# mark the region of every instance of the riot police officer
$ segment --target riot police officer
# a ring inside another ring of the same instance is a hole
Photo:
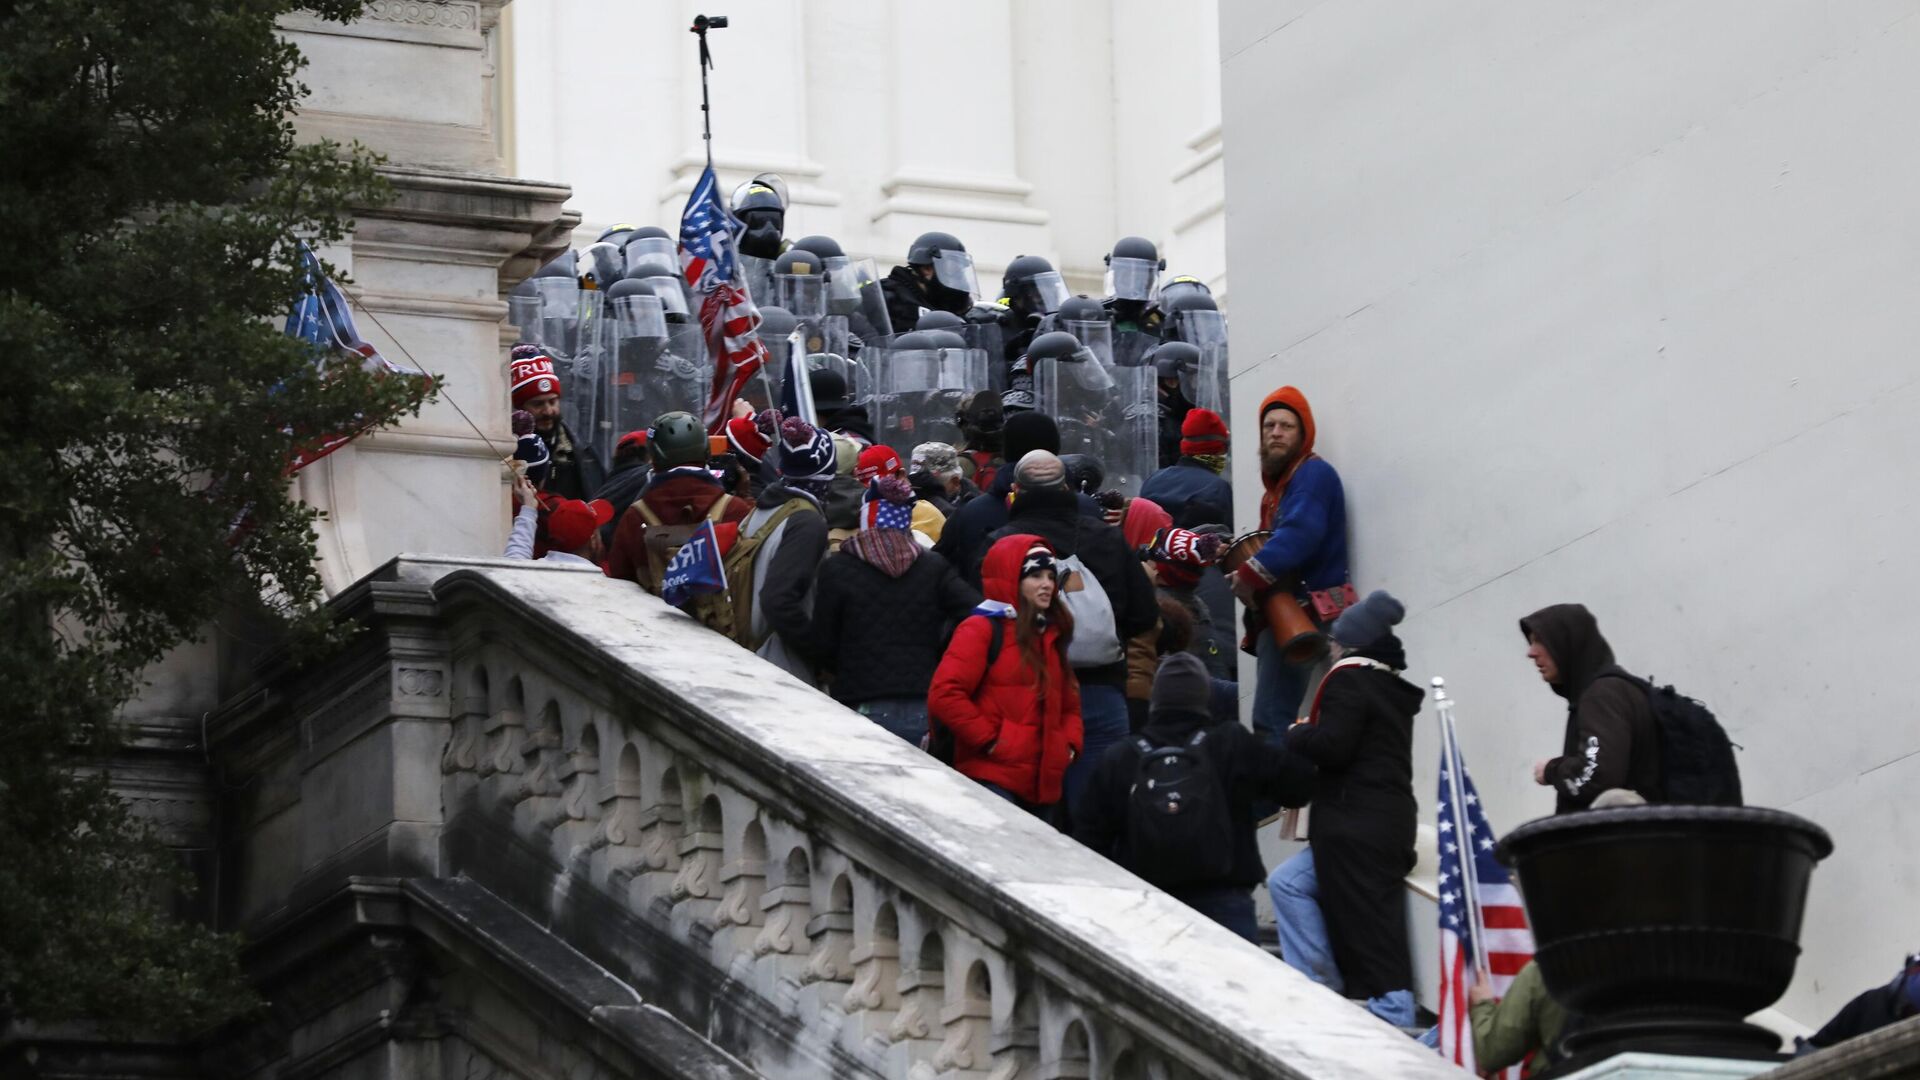
[[[922,309],[940,310],[963,316],[980,293],[971,257],[957,237],[943,232],[927,232],[915,239],[909,250],[906,265],[894,267],[882,284],[891,324],[897,329],[915,326]]]
[[[1142,237],[1130,236],[1119,239],[1106,257],[1108,297],[1103,302],[1114,318],[1115,360],[1122,366],[1135,366],[1143,362],[1146,353],[1158,339],[1161,316],[1155,305],[1159,290],[1159,275],[1166,265],[1152,242]]]

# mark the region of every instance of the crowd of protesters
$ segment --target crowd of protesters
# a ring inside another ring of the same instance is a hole
[[[669,412],[618,441],[609,471],[561,425],[553,363],[538,345],[515,346],[510,377],[518,442],[511,556],[596,566],[657,596],[678,550],[708,526],[721,546],[728,589],[681,600],[687,613],[1028,812],[1042,818],[1244,937],[1256,939],[1253,891],[1269,890],[1284,962],[1403,1028],[1416,1024],[1403,880],[1416,861],[1411,739],[1423,692],[1408,680],[1400,600],[1378,590],[1362,597],[1352,582],[1341,476],[1315,449],[1318,432],[1307,396],[1292,386],[1275,389],[1257,409],[1260,487],[1257,517],[1237,540],[1226,419],[1188,402],[1162,412],[1169,452],[1131,500],[1103,488],[1103,462],[1062,452],[1057,419],[1019,405],[1019,393],[964,403],[956,426],[991,438],[919,443],[907,455],[873,440],[868,419],[829,372],[816,372],[814,418],[736,401],[720,437],[689,412]],[[1566,707],[1562,753],[1534,766],[1534,781],[1555,791],[1556,812],[1663,798],[1659,732],[1646,689],[1619,667],[1592,614],[1580,604],[1555,604],[1518,620],[1528,660]],[[1474,988],[1472,1026],[1486,1067],[1549,1046],[1566,1020],[1529,965],[1497,1006],[1485,983]],[[1272,868],[1263,863],[1255,831],[1284,808],[1312,808],[1307,848]],[[887,280],[896,323],[947,301],[938,280],[911,263]],[[1853,1013],[1904,1017],[1920,1005],[1920,965]],[[1239,722],[1236,651],[1256,656],[1251,731]]]

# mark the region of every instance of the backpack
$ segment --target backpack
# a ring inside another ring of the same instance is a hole
[[[1135,739],[1140,753],[1128,799],[1126,842],[1131,869],[1145,880],[1164,889],[1219,882],[1231,872],[1233,861],[1232,827],[1224,784],[1201,749],[1209,733],[1203,728],[1183,745],[1156,747],[1145,737]]]
[[[1076,668],[1098,667],[1118,663],[1124,656],[1124,647],[1118,635],[1114,610],[1108,594],[1097,578],[1086,568],[1077,555],[1057,556],[1059,586],[1057,596],[1071,614],[1074,626],[1067,657],[1070,666]]]
[[[1640,687],[1646,695],[1660,741],[1660,802],[1673,804],[1743,806],[1742,788],[1733,744],[1713,713],[1702,702],[1682,694],[1673,685],[1658,686],[1652,681],[1624,672],[1613,672]]]
[[[957,748],[952,731],[930,715],[928,735],[925,749],[927,753],[942,763],[950,766],[954,764]],[[984,671],[990,671],[1003,649],[1006,619],[990,617],[991,634]]]
[[[792,498],[780,505],[770,517],[751,533],[743,535],[723,559],[723,567],[729,586],[728,592],[720,595],[722,602],[712,614],[712,621],[702,617],[703,623],[727,636],[751,651],[756,650],[764,643],[753,632],[754,575],[758,553],[762,547],[794,513],[807,511],[818,512],[816,505],[806,498]]]
[[[645,555],[645,578],[638,583],[648,592],[658,597],[667,566],[706,521],[719,526],[733,500],[732,495],[722,494],[713,504],[700,523],[681,525],[666,525],[645,502],[637,500],[631,505],[643,520],[642,543]],[[727,594],[698,595],[682,608],[704,625],[717,629],[728,623],[721,610],[731,606]],[[727,565],[723,552],[723,567]],[[736,538],[733,548],[739,546]]]

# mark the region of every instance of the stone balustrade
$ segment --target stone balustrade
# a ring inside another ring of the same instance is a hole
[[[1434,1055],[1248,944],[835,703],[628,585],[587,572],[490,560],[463,563],[402,557],[339,602],[374,628],[353,662],[371,674],[358,680],[306,678],[302,688],[256,696],[222,714],[216,727],[238,772],[302,779],[302,802],[338,814],[352,801],[316,790],[331,760],[423,820],[385,820],[378,808],[359,826],[301,830],[343,850],[304,850],[284,882],[243,871],[242,909],[266,913],[380,850],[408,876],[469,876],[764,1075],[940,1078],[1458,1076]],[[257,813],[240,850],[264,857],[291,834]],[[302,749],[259,733],[298,716]],[[386,753],[352,752],[354,739],[388,746]]]

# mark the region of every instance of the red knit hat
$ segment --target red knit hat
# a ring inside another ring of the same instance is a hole
[[[1189,410],[1182,424],[1180,450],[1181,454],[1189,456],[1227,453],[1230,433],[1222,418],[1210,409],[1194,408]]]
[[[573,552],[587,545],[594,531],[609,522],[613,515],[612,505],[606,500],[595,500],[590,503],[565,498],[559,501],[549,512],[546,523],[550,550]]]
[[[855,478],[863,484],[867,484],[877,477],[898,475],[904,470],[897,451],[883,444],[876,444],[861,451],[857,459],[854,474]]]
[[[526,346],[516,346],[510,363],[509,378],[510,391],[514,408],[522,407],[532,398],[548,395],[558,395],[561,391],[553,360],[545,353]]]

